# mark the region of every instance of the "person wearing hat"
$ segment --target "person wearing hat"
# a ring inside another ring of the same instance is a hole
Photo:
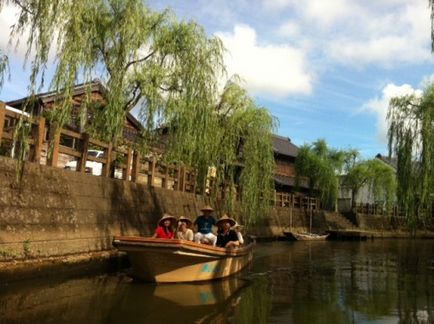
[[[198,232],[195,234],[194,239],[195,242],[198,243],[210,244],[214,246],[216,245],[217,239],[216,235],[214,235],[212,231],[212,226],[216,225],[216,221],[212,214],[214,210],[211,206],[207,205],[201,209],[202,215],[197,217],[194,223],[197,227]]]
[[[194,236],[193,232],[190,228],[192,224],[192,222],[189,218],[182,216],[180,216],[178,220],[178,226],[176,231],[175,238],[178,239],[190,241],[193,241]]]
[[[236,222],[235,223],[235,224],[232,229],[236,232],[240,245],[244,244],[244,241],[242,233],[241,234],[242,225],[241,225]]]
[[[217,225],[219,228],[217,235],[217,241],[216,245],[219,247],[230,248],[234,248],[239,246],[240,244],[238,237],[235,231],[230,228],[235,226],[236,222],[225,214],[217,221]]]
[[[174,234],[173,225],[176,221],[175,217],[165,213],[161,219],[159,220],[157,228],[155,231],[154,235],[151,237],[155,238],[172,239],[174,238]]]

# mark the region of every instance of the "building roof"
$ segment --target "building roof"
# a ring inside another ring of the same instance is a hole
[[[274,174],[274,179],[275,183],[282,186],[295,187],[296,185],[296,181],[295,177],[291,176],[275,175]],[[300,179],[299,183],[299,187],[304,188],[309,188],[308,182],[307,179]]]
[[[95,80],[89,83],[83,83],[75,85],[73,91],[73,96],[75,96],[83,94],[87,92],[89,85],[91,88],[91,92],[97,91],[103,94],[107,91],[104,86],[99,80]],[[62,98],[61,97],[58,92],[54,91],[48,91],[50,92],[40,93],[34,96],[43,104],[47,103],[52,102],[56,99]],[[6,104],[13,107],[20,107],[23,103],[32,97],[29,96],[19,99],[7,102]]]
[[[384,156],[379,153],[379,154],[376,155],[376,158],[387,164],[392,167],[396,170],[397,168],[397,158],[393,158],[386,156]]]
[[[104,96],[107,91],[105,87],[100,80],[94,80],[89,83],[83,83],[75,85],[73,91],[73,96],[78,96],[84,94],[89,90],[88,88],[90,85],[90,92],[99,92]],[[48,103],[52,102],[57,99],[61,98],[61,94],[55,91],[50,91],[44,93],[36,94],[35,97],[40,103],[44,105]],[[21,107],[25,102],[32,97],[29,96],[19,99],[7,102],[6,101],[6,105],[14,108]],[[129,112],[128,112],[126,117],[129,122],[137,129],[141,130],[143,127],[141,123]]]
[[[273,149],[276,154],[278,154],[290,157],[297,157],[299,148],[291,142],[290,138],[277,135],[273,134],[272,137],[272,141]]]

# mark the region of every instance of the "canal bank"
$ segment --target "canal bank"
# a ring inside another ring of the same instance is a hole
[[[134,235],[149,236],[154,232],[155,225],[163,212],[195,218],[204,204],[208,202],[207,197],[119,180],[106,178],[25,162],[21,179],[17,181],[16,160],[0,156],[0,277],[14,279],[49,274],[52,268],[62,272],[83,264],[85,269],[92,264],[101,264],[103,268],[118,256],[112,247],[112,239],[114,235]],[[301,208],[272,207],[268,214],[254,227],[248,231],[260,239],[275,239],[283,236],[283,231],[289,228],[299,231],[306,231],[311,225],[314,232],[323,232],[330,230],[344,230],[356,227],[365,230],[381,229],[381,233],[390,232],[405,232],[401,222],[383,217],[360,217],[359,224],[355,224],[340,214],[321,211],[312,211]]]

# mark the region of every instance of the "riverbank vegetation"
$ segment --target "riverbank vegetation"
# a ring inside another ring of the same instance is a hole
[[[141,0],[51,1],[31,0],[27,1],[9,0],[0,0],[0,9],[6,5],[14,5],[20,12],[11,33],[12,41],[23,35],[27,35],[27,59],[30,63],[29,90],[30,97],[34,96],[49,83],[50,89],[62,94],[55,107],[48,116],[49,121],[60,126],[67,124],[71,115],[74,86],[79,82],[87,83],[98,77],[103,83],[106,89],[104,106],[100,108],[91,103],[89,92],[81,107],[80,116],[93,116],[92,121],[85,124],[85,131],[105,141],[120,142],[122,129],[126,114],[134,108],[139,111],[138,115],[143,127],[141,149],[145,152],[150,150],[156,139],[156,128],[168,128],[169,137],[164,158],[168,161],[191,166],[197,170],[197,184],[205,186],[209,167],[214,166],[218,170],[214,193],[226,191],[224,207],[230,211],[233,191],[237,182],[241,187],[240,196],[245,222],[252,222],[262,214],[269,204],[264,204],[262,200],[271,198],[273,187],[272,175],[274,164],[271,135],[276,123],[267,109],[257,106],[235,78],[230,78],[223,92],[219,91],[219,82],[226,78],[223,60],[224,49],[221,40],[216,37],[209,37],[201,26],[189,21],[180,21],[168,10],[157,12],[150,9]],[[25,123],[20,123],[16,135],[16,141],[25,143]]]
[[[390,125],[388,130],[390,155],[396,156],[397,162],[397,180],[398,184],[397,197],[399,203],[404,210],[408,221],[413,229],[421,223],[423,224],[432,219],[434,200],[434,84],[425,87],[422,97],[414,94],[390,99],[388,119]]]

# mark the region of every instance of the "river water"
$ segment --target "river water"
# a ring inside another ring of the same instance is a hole
[[[52,278],[47,280],[10,284],[0,284],[0,323],[221,323],[434,323],[434,240],[375,240],[362,242],[346,241],[259,243],[255,249],[254,262],[248,269],[230,279],[200,284],[172,284],[158,285],[134,282],[124,273],[67,279]]]

